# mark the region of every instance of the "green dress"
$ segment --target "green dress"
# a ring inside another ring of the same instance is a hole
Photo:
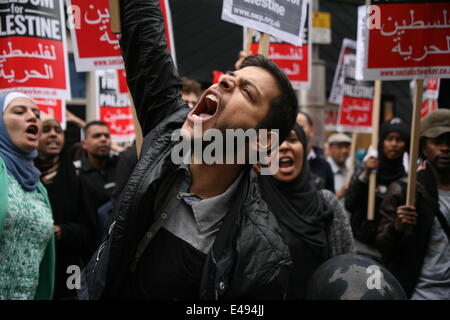
[[[15,178],[6,173],[7,183],[7,197],[6,214],[3,214],[3,220],[0,235],[0,300],[10,300],[44,298],[52,298],[40,296],[42,280],[43,269],[47,269],[47,258],[50,254],[54,245],[52,215],[46,194],[39,188],[31,192],[24,191]],[[53,286],[52,281],[47,279],[45,286]]]

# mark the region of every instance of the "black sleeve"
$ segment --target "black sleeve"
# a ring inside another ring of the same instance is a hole
[[[120,39],[120,43],[125,65],[129,89],[133,98],[137,114],[144,136],[166,117],[175,111],[177,107],[183,105],[180,95],[181,84],[172,58],[167,49],[163,19],[158,0],[121,0],[121,17],[122,31]]]
[[[331,192],[335,193],[334,179],[334,175],[330,165],[329,164],[325,159],[324,164],[324,166],[326,170],[326,179],[325,183],[326,183],[325,187],[326,189],[331,191]]]
[[[352,178],[348,189],[345,195],[345,207],[352,215],[367,202],[369,184],[360,181],[359,177],[362,172],[362,168],[358,168],[355,172]]]

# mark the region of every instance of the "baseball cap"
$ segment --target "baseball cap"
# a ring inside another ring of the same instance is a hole
[[[330,135],[327,141],[329,145],[334,144],[345,143],[349,143],[350,145],[352,141],[351,139],[348,135],[341,133],[337,133]]]
[[[445,133],[450,132],[450,109],[437,109],[428,114],[426,117],[421,120],[420,131],[420,137],[435,138]]]

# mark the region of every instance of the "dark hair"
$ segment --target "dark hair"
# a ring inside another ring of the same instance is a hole
[[[308,124],[311,128],[313,127],[314,123],[311,116],[307,113],[303,111],[298,111],[298,113],[304,115],[306,117]]]
[[[198,96],[200,96],[202,92],[201,85],[200,83],[195,80],[193,80],[183,76],[183,77],[180,78],[182,84],[182,88],[181,91],[184,92],[190,93],[192,92]]]
[[[109,128],[107,124],[105,122],[98,120],[94,120],[89,122],[83,127],[84,136],[85,134],[85,137],[88,130],[91,126],[97,125],[101,126],[105,126]]]
[[[280,145],[287,137],[294,126],[296,119],[298,104],[296,95],[290,81],[282,70],[272,61],[260,54],[246,57],[239,68],[241,69],[252,66],[259,67],[269,72],[274,78],[280,90],[281,94],[270,101],[268,114],[260,123],[259,128],[266,129],[279,129],[279,141]]]

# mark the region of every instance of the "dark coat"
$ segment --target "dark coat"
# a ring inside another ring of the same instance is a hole
[[[314,146],[313,149],[316,154],[316,158],[308,161],[313,174],[320,178],[321,182],[320,183],[316,183],[316,187],[320,190],[321,189],[325,189],[329,190],[335,194],[334,179],[334,175],[330,165],[327,161],[323,156],[323,150],[319,148]]]
[[[171,58],[167,52],[161,14],[156,0],[121,1],[122,29],[121,45],[127,72],[127,81],[132,94],[145,139],[140,159],[122,193],[106,238],[82,276],[82,288],[79,292],[81,299],[122,298],[122,289],[139,258],[154,235],[148,231],[154,228],[153,210],[156,194],[165,194],[167,190],[160,190],[162,180],[172,179],[177,166],[171,162],[170,153],[177,142],[171,140],[172,132],[183,125],[189,109],[180,98],[180,83]],[[288,249],[274,215],[269,210],[258,190],[255,177],[248,167],[233,197],[228,211],[204,265],[198,298],[205,299],[235,299],[240,298],[283,299],[287,290],[287,275],[291,260]]]
[[[61,228],[61,239],[55,241],[56,249],[55,289],[54,298],[58,299],[65,298],[76,297],[76,291],[68,289],[66,284],[67,278],[71,275],[67,273],[68,266],[75,265],[83,268],[97,246],[97,241],[94,221],[92,221],[93,214],[90,210],[81,188],[80,182],[75,172],[75,169],[67,153],[62,152],[60,162],[56,176],[48,183],[43,183],[47,190],[52,209],[54,224]]]
[[[439,210],[439,206],[436,186],[430,169],[426,169],[418,172],[416,186],[416,202],[417,222],[412,235],[407,235],[396,230],[394,225],[397,207],[404,205],[406,201],[407,179],[405,178],[391,184],[385,197],[380,207],[381,217],[376,240],[377,248],[382,254],[382,262],[394,275],[402,285],[408,297],[411,297],[420,275],[425,257],[428,247],[432,225],[434,221],[435,211]]]

